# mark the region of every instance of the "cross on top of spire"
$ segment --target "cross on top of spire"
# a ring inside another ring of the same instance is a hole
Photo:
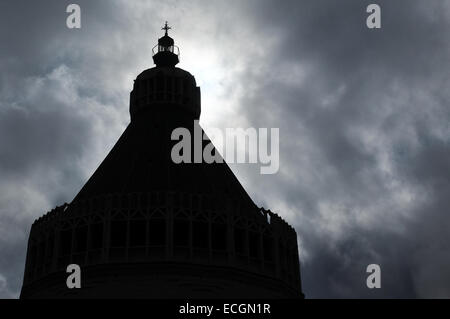
[[[165,25],[162,29],[163,30],[165,30],[165,35],[168,35],[168,30],[169,30],[172,28],[168,26],[168,22],[166,20]]]

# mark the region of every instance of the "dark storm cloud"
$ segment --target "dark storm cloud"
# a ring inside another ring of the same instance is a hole
[[[448,90],[449,82],[449,7],[444,1],[429,3],[415,1],[377,2],[382,7],[382,29],[374,31],[365,28],[366,6],[371,2],[357,1],[286,1],[281,5],[266,1],[248,7],[256,34],[278,34],[275,43],[262,58],[251,61],[249,68],[242,70],[241,83],[259,83],[252,88],[252,94],[242,97],[242,105],[255,106],[242,108],[252,126],[280,126],[280,166],[282,173],[270,180],[271,187],[264,186],[264,201],[295,224],[304,254],[302,274],[306,292],[311,297],[450,297],[448,232],[450,219],[448,214],[449,182],[450,108]],[[383,276],[383,290],[369,291],[365,286],[365,267],[371,263],[381,264]],[[251,176],[254,194],[261,193],[260,176]],[[280,72],[294,73],[299,70],[297,78],[282,76]],[[267,197],[268,188],[276,192],[271,198]],[[266,44],[261,36],[261,46]]]
[[[14,297],[18,295],[22,279],[27,235],[33,219],[55,206],[71,200],[85,179],[90,169],[86,168],[90,155],[103,140],[102,150],[105,146],[105,132],[114,135],[114,131],[107,132],[104,127],[118,122],[114,111],[108,110],[114,107],[114,95],[93,89],[93,82],[83,77],[83,67],[86,63],[79,51],[89,51],[90,47],[80,48],[75,45],[91,34],[70,36],[65,25],[65,1],[40,2],[6,1],[1,3],[0,38],[3,44],[0,49],[0,205],[0,297]],[[107,25],[112,16],[107,6],[102,8],[98,4],[86,3],[82,7],[104,15],[103,23]],[[85,20],[94,35],[101,35],[103,26],[95,26],[95,20],[87,16]]]
[[[32,220],[54,206],[71,200],[113,144],[128,121],[127,100],[133,78],[149,64],[151,48],[159,34],[161,21],[175,21],[177,38],[183,54],[181,66],[192,72],[202,84],[202,102],[213,94],[211,79],[220,83],[221,106],[202,104],[203,119],[215,112],[220,119],[212,124],[231,127],[240,122],[253,127],[280,127],[280,173],[263,177],[249,166],[232,166],[257,203],[277,212],[295,226],[299,237],[304,291],[308,297],[450,297],[450,248],[448,243],[450,183],[449,77],[450,47],[448,38],[450,7],[446,1],[374,1],[382,7],[382,30],[368,30],[365,25],[367,1],[284,1],[216,1],[166,2],[132,1],[78,1],[82,8],[82,29],[76,31],[65,29],[65,8],[69,1],[5,1],[0,4],[0,41],[9,44],[0,46],[0,297],[15,297],[20,289],[27,236]],[[371,263],[380,263],[382,271],[382,290],[367,290],[365,267]],[[217,68],[201,68],[211,54],[217,56]],[[222,107],[231,107],[231,112],[222,117]],[[195,54],[201,63],[189,64]]]
[[[17,297],[21,287],[27,238],[32,221],[57,205],[71,201],[81,187],[115,142],[129,120],[128,109],[128,100],[133,78],[149,64],[149,58],[153,42],[146,38],[150,32],[156,39],[162,19],[158,17],[158,12],[151,7],[142,12],[138,5],[145,6],[143,2],[135,2],[130,6],[128,2],[110,1],[77,1],[82,10],[82,29],[70,31],[66,26],[66,8],[71,1],[5,1],[0,4],[0,39],[3,44],[0,48],[0,281],[0,297]]]

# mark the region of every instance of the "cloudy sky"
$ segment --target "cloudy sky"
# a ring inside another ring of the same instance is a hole
[[[339,298],[405,297],[410,298],[450,297],[450,13],[450,1],[283,0],[195,1],[73,1],[81,6],[81,30],[71,30],[66,27],[66,7],[71,1],[9,1],[0,1],[0,298],[15,298],[20,293],[28,234],[32,221],[57,205],[70,201],[106,155],[129,122],[129,95],[134,78],[143,70],[152,66],[151,49],[162,34],[161,27],[166,19],[173,27],[171,33],[181,51],[181,67],[194,74],[202,91],[202,125],[208,132],[208,127],[280,127],[280,171],[274,175],[259,175],[259,165],[237,164],[231,167],[256,203],[278,213],[297,229],[299,243],[304,291],[308,298],[326,297]],[[370,31],[366,26],[366,6],[374,2],[381,6],[382,29]],[[366,266],[373,263],[380,264],[382,273],[382,289],[369,290],[366,286]]]

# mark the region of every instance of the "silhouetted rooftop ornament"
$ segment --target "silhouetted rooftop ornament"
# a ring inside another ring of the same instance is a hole
[[[168,30],[169,30],[172,28],[168,26],[168,22],[166,20],[165,25],[162,29],[163,30],[165,30],[165,35],[168,35]]]
[[[174,40],[168,35],[168,31],[172,28],[168,26],[168,22],[166,21],[164,26],[161,30],[165,30],[165,35],[158,39],[158,43],[152,50],[154,63],[159,67],[173,67],[179,63],[179,51],[178,47],[174,45]]]

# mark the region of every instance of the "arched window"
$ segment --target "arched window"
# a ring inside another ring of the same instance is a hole
[[[60,232],[60,255],[62,256],[66,256],[71,254],[72,240],[72,229],[67,229]]]
[[[212,226],[212,233],[211,231],[212,239],[212,249],[215,250],[226,250],[227,248],[227,228],[226,224],[218,223],[213,223]]]
[[[154,219],[150,220],[149,225],[149,242],[150,246],[164,246],[166,243],[166,221],[163,219],[157,218],[159,219]]]
[[[202,248],[206,249],[209,248],[209,236],[208,223],[205,221],[194,221],[193,224],[193,246],[196,248]]]
[[[138,219],[134,220],[130,220],[130,246],[145,246],[146,242],[146,220],[144,219]]]
[[[111,232],[110,243],[111,247],[125,247],[126,245],[127,233],[127,221],[125,220],[115,220],[111,221]]]
[[[174,245],[176,246],[187,247],[189,246],[190,224],[188,220],[184,219],[178,219],[174,221],[174,228],[173,226],[174,234]]]
[[[103,223],[95,223],[91,225],[90,226],[90,249],[99,249],[103,247]]]
[[[87,247],[87,238],[88,230],[87,225],[83,225],[78,227],[75,229],[75,244],[74,251],[77,252],[82,252],[86,251]]]

